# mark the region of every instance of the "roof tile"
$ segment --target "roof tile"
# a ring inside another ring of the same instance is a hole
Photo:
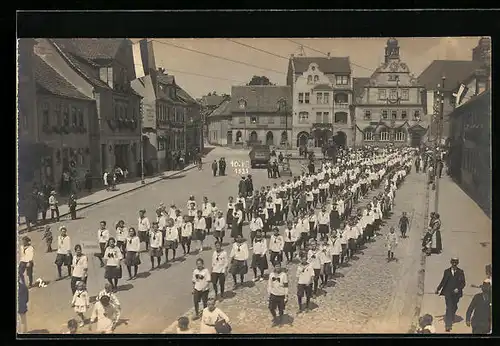
[[[208,115],[208,117],[225,116],[230,116],[231,114],[231,100],[224,100],[219,106]]]
[[[293,60],[295,69],[295,73],[302,73],[306,71],[311,63],[316,63],[320,71],[324,73],[331,74],[339,73],[350,74],[351,72],[350,62],[348,57],[294,57]]]
[[[73,85],[69,82],[37,55],[34,55],[34,68],[35,80],[38,86],[48,92],[54,95],[78,99],[85,100],[92,100],[82,93]]]
[[[265,86],[233,86],[231,96],[231,108],[233,112],[240,112],[244,111],[239,105],[239,100],[243,98],[247,100],[246,112],[276,112],[278,109],[278,101],[282,98],[287,101],[287,108],[291,109],[292,105],[291,88],[288,86],[272,86],[269,85]]]
[[[445,91],[453,91],[458,85],[460,83],[466,79],[477,69],[481,67],[482,63],[477,61],[442,60],[434,60],[420,75],[418,78],[418,82],[428,90],[434,90],[442,81],[442,77],[446,76],[445,85]]]
[[[122,38],[74,38],[70,39],[52,39],[59,47],[65,51],[89,60],[110,60],[114,59],[120,47],[127,39]]]

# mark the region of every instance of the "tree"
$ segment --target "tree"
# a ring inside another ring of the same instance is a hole
[[[247,85],[275,85],[271,83],[268,77],[264,76],[260,76],[254,75],[251,80]]]

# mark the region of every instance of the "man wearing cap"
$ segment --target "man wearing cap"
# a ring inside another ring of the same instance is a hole
[[[51,218],[53,221],[54,217],[56,217],[56,221],[59,222],[59,215],[58,202],[56,198],[56,193],[55,191],[51,191],[51,194],[49,198],[49,205],[51,213]]]
[[[451,263],[451,267],[444,270],[443,277],[436,290],[436,293],[445,297],[446,310],[444,319],[445,323],[445,328],[447,332],[451,331],[457,309],[458,309],[458,303],[463,294],[463,290],[466,284],[464,271],[458,267],[459,261],[458,257],[453,257],[450,262]]]
[[[491,284],[489,279],[485,279],[481,287],[482,292],[479,293],[474,296],[467,310],[466,315],[466,326],[472,326],[472,334],[489,334],[491,330],[491,318],[492,314],[491,307]]]

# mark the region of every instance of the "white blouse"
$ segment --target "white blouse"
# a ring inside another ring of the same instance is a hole
[[[82,254],[81,256],[74,256],[72,262],[72,276],[78,278],[83,278],[87,271],[88,267],[88,257]]]
[[[58,247],[57,254],[63,254],[65,255],[71,252],[71,242],[70,237],[66,235],[64,238],[62,235],[58,236]]]
[[[184,237],[191,237],[192,235],[193,230],[192,225],[190,222],[186,222],[188,223],[183,223],[182,227],[181,228],[181,236]]]
[[[116,230],[116,240],[124,242],[126,239],[128,232],[126,227],[117,227]]]
[[[135,236],[131,238],[129,237],[127,237],[126,242],[126,251],[137,252],[141,251],[140,250],[140,240],[138,236]]]
[[[150,230],[150,223],[148,218],[146,217],[142,218],[143,219],[139,218],[138,221],[138,231],[141,232],[145,232]]]
[[[202,218],[195,218],[194,221],[194,229],[199,230],[205,230],[206,228],[206,222],[204,217],[200,217]]]
[[[107,266],[119,266],[120,264],[120,260],[124,259],[123,258],[122,252],[116,246],[112,248],[108,246],[105,251],[104,256],[105,261]]]
[[[159,248],[162,246],[163,240],[163,234],[159,231],[152,231],[149,233],[150,247],[153,248]]]
[[[165,232],[165,240],[168,241],[176,241],[178,238],[178,229],[174,227],[166,227]]]
[[[109,231],[106,229],[100,229],[96,232],[98,232],[98,242],[101,243],[107,243],[110,237]]]

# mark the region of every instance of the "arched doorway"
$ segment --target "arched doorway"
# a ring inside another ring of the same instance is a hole
[[[257,131],[252,131],[250,135],[250,142],[254,143],[258,141],[258,136],[256,132]]]
[[[297,147],[304,146],[306,146],[309,138],[309,133],[305,132],[300,132],[297,136]]]
[[[324,133],[325,139],[325,143],[327,144],[332,142],[333,138],[333,132],[329,129],[325,129],[325,135]]]
[[[326,142],[327,144],[327,130],[323,129],[317,129],[313,131],[314,142],[314,146],[317,147],[321,148]]]
[[[227,131],[227,145],[232,145],[232,131]]]
[[[266,135],[266,144],[272,146],[270,145],[274,145],[274,137],[273,133],[274,132],[268,131]]]
[[[347,143],[347,138],[346,134],[342,131],[338,131],[337,134],[334,139],[335,142],[338,147],[345,147]]]

